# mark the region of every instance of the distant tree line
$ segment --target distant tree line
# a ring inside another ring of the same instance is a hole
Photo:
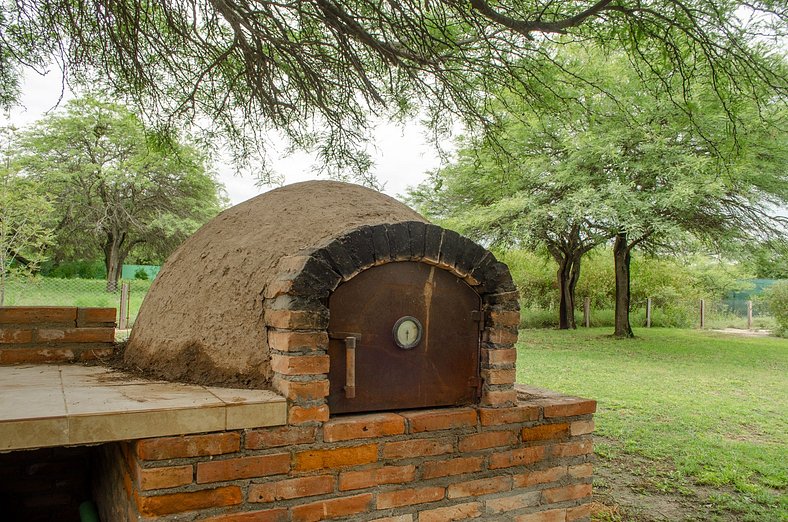
[[[157,134],[148,131],[136,115],[121,105],[86,97],[68,103],[60,110],[24,129],[5,130],[9,144],[3,151],[3,196],[11,201],[0,210],[0,243],[8,261],[0,266],[5,274],[12,270],[35,271],[45,257],[55,264],[69,261],[102,259],[109,292],[115,290],[123,265],[129,258],[160,264],[176,246],[226,205],[223,188],[216,180],[202,151],[182,136]],[[27,221],[21,220],[13,205],[23,206]],[[17,232],[3,234],[5,228]]]

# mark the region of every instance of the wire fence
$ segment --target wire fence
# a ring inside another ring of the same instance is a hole
[[[108,292],[106,280],[98,279],[36,277],[30,278],[20,277],[7,279],[3,291],[3,306],[54,306],[113,307],[118,309],[119,327],[130,328],[134,323],[143,300],[152,284],[152,280],[126,279],[119,281],[117,291]],[[774,329],[777,325],[765,301],[758,299],[671,299],[661,300],[656,298],[635,300],[631,302],[630,320],[633,327],[720,328],[734,328],[764,330]],[[579,298],[575,318],[578,326],[612,326],[614,322],[614,311],[611,303],[593,303],[588,299]],[[555,327],[558,322],[558,310],[550,308],[523,308],[521,326],[530,328]],[[127,296],[122,290],[123,286],[127,287]]]
[[[117,291],[107,292],[107,281],[102,279],[61,278],[39,277],[13,277],[6,280],[4,286],[0,291],[3,295],[2,306],[68,306],[91,307],[113,307],[119,310],[119,325],[129,328],[133,325],[143,300],[153,281],[136,279],[118,281]],[[128,295],[121,290],[125,284],[128,289]],[[123,319],[127,319],[125,325]]]
[[[778,326],[766,302],[759,299],[678,299],[664,300],[647,298],[640,300],[633,300],[630,304],[630,321],[633,327],[661,327],[722,329],[729,328],[760,330],[772,330]],[[612,303],[594,303],[589,299],[579,298],[575,312],[575,321],[578,326],[605,327],[615,325],[615,311]],[[558,326],[558,308],[525,308],[521,310],[521,326],[527,328],[545,328]]]

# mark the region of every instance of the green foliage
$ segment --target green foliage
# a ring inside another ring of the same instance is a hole
[[[601,459],[617,450],[649,459],[655,469],[670,467],[689,479],[685,486],[707,485],[711,494],[703,504],[721,514],[720,519],[748,521],[783,520],[788,516],[788,461],[784,458],[788,437],[788,389],[788,343],[783,339],[740,337],[688,330],[656,329],[636,330],[637,338],[624,343],[597,329],[572,331],[522,330],[518,347],[518,360],[528,363],[518,365],[517,381],[598,400],[596,434],[613,442],[602,447]],[[708,512],[697,515],[704,519],[714,519]]]
[[[632,324],[645,325],[645,307],[648,297],[652,299],[652,326],[687,328],[698,323],[698,302],[702,298],[712,303],[720,301],[732,292],[751,288],[752,284],[748,281],[752,276],[742,264],[697,255],[680,258],[641,256],[632,261]],[[556,311],[559,297],[554,264],[545,256],[523,250],[514,249],[496,253],[497,257],[509,266],[513,279],[521,294],[522,326],[528,328],[554,327],[557,323]],[[576,291],[578,297],[574,313],[579,325],[582,321],[583,298],[590,297],[592,310],[591,320],[593,326],[612,326],[614,322],[613,310],[615,301],[613,265],[609,249],[590,252],[585,258]],[[721,318],[721,312],[710,309],[710,316]]]
[[[488,125],[487,107],[513,85],[522,103],[538,105],[548,96],[565,104],[594,103],[594,97],[549,96],[564,83],[595,85],[597,75],[583,63],[558,59],[565,45],[590,42],[604,49],[624,52],[648,85],[665,87],[680,105],[693,85],[711,85],[716,97],[734,110],[739,99],[758,97],[753,86],[767,84],[770,92],[760,100],[763,105],[785,92],[786,76],[779,41],[785,34],[785,12],[775,0],[683,0],[560,2],[539,0],[382,2],[373,0],[275,2],[270,0],[223,2],[200,0],[98,0],[88,3],[65,0],[1,0],[0,5],[0,103],[11,103],[17,95],[18,77],[23,69],[45,70],[55,63],[63,70],[68,84],[91,88],[119,99],[131,99],[165,124],[175,126],[185,122],[208,123],[205,133],[210,138],[222,133],[241,154],[265,142],[269,130],[278,128],[299,146],[317,150],[321,160],[345,173],[351,167],[368,168],[368,157],[359,145],[370,138],[371,116],[385,113],[384,118],[423,113],[438,133],[460,122]],[[594,95],[604,92],[606,85],[598,84]]]
[[[50,115],[18,135],[11,157],[12,167],[38,183],[52,196],[58,225],[53,257],[58,262],[76,259],[88,259],[103,256],[108,280],[114,283],[126,258],[134,251],[142,251],[147,256],[164,258],[190,234],[219,211],[224,203],[220,186],[205,166],[205,158],[193,145],[180,143],[174,136],[156,136],[146,132],[138,117],[122,106],[91,98],[70,101],[63,110]]]
[[[40,184],[12,169],[10,163],[10,152],[7,148],[9,135],[14,131],[8,128],[0,128],[0,190],[0,307],[4,304],[7,279],[12,276],[31,275],[35,273],[40,263],[46,259],[45,250],[52,240],[51,219],[53,208],[49,196]]]
[[[765,298],[779,326],[778,333],[783,336],[788,337],[788,280],[784,280],[776,283],[767,289]]]
[[[140,268],[135,271],[134,278],[138,280],[148,280],[149,278],[148,272],[143,268]]]
[[[89,279],[102,279],[106,278],[106,268],[103,262],[99,259],[90,261],[83,260],[67,261],[61,262],[56,265],[50,261],[42,265],[41,270],[41,275],[52,278],[70,279],[74,278]]]

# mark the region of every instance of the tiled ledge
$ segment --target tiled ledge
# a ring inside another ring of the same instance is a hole
[[[141,379],[103,367],[88,367],[76,365],[23,365],[19,366],[0,366],[0,451],[68,445],[86,444],[172,435],[283,425],[287,416],[285,399],[272,391],[218,388]]]

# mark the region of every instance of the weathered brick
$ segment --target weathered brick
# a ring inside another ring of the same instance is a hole
[[[413,258],[422,258],[424,255],[426,231],[426,224],[419,221],[411,221],[407,223],[408,229],[411,252]]]
[[[361,489],[387,484],[397,484],[410,482],[415,479],[416,466],[412,465],[405,466],[388,466],[363,470],[342,472],[339,477],[339,489],[343,491]]]
[[[409,514],[404,514],[406,515],[392,516],[391,517],[375,518],[369,522],[413,522],[413,515]]]
[[[567,472],[567,469],[564,465],[543,470],[531,471],[523,474],[513,475],[514,487],[519,488],[523,488],[545,483],[556,482],[566,476]]]
[[[378,493],[377,502],[377,509],[385,509],[434,502],[444,499],[445,493],[445,487],[431,486],[430,487],[414,488]]]
[[[513,384],[516,379],[516,370],[512,368],[513,369],[483,369],[481,372],[482,379],[488,384],[492,385]]]
[[[116,308],[92,308],[79,308],[77,312],[76,325],[78,327],[101,326],[114,326],[116,322]]]
[[[533,427],[527,427],[522,429],[521,437],[524,442],[557,439],[564,439],[569,437],[570,432],[569,423],[558,423],[556,424],[545,424]]]
[[[485,504],[489,514],[497,514],[535,506],[539,504],[541,492],[537,491],[522,493],[516,495],[485,500]]]
[[[52,323],[76,325],[77,307],[0,307],[0,324],[35,324]]]
[[[593,452],[593,443],[591,439],[586,440],[576,441],[553,445],[551,450],[554,457],[568,457],[589,454]]]
[[[420,511],[419,516],[419,522],[442,522],[475,518],[481,515],[481,502],[470,502],[466,503]]]
[[[30,348],[8,348],[0,349],[0,364],[9,364],[28,363],[32,364],[62,362],[72,362],[79,359],[80,352],[62,347],[57,348],[42,349]]]
[[[309,407],[304,407],[296,405],[290,406],[288,410],[288,423],[292,425],[296,425],[315,422],[324,422],[329,420],[329,407],[325,404],[320,405]]]
[[[486,406],[510,405],[517,402],[517,395],[516,391],[512,389],[513,390],[484,390],[480,403]]]
[[[396,442],[386,443],[383,448],[383,457],[386,459],[402,459],[418,457],[439,455],[453,452],[453,442],[449,439],[416,439]]]
[[[543,511],[528,514],[520,515],[515,518],[515,522],[565,522],[566,510],[562,509]]]
[[[372,506],[373,495],[368,493],[349,497],[334,498],[297,506],[291,508],[292,522],[316,522],[320,520],[330,519],[354,515],[368,511]]]
[[[444,228],[442,240],[440,247],[439,264],[449,267],[454,267],[457,258],[460,252],[461,244],[461,237],[457,232]]]
[[[204,456],[212,456],[236,452],[240,450],[240,435],[235,432],[228,432],[204,435],[196,435],[147,439],[136,442],[135,448],[137,456],[143,460],[158,460]]]
[[[490,469],[496,469],[503,468],[526,465],[542,460],[545,456],[545,446],[532,447],[520,448],[504,452],[494,453],[490,456],[490,460],[489,465]]]
[[[570,427],[570,431],[572,436],[577,436],[589,434],[593,432],[595,428],[594,421],[592,420],[586,420],[582,421],[575,421],[571,423]]]
[[[225,507],[239,504],[243,501],[240,487],[233,485],[191,492],[184,492],[153,496],[136,496],[137,508],[141,516],[150,517],[162,516],[202,509]]]
[[[314,381],[292,381],[278,377],[274,377],[274,387],[283,395],[289,399],[294,400],[301,400],[305,401],[322,399],[329,394],[329,381],[325,379]]]
[[[571,522],[591,516],[592,512],[592,504],[588,503],[571,508],[567,508],[566,513],[566,522]]]
[[[489,314],[489,318],[491,326],[500,326],[505,328],[514,327],[518,327],[520,323],[520,314],[518,311],[492,310]]]
[[[518,406],[509,408],[479,408],[479,415],[482,426],[488,426],[521,423],[539,419],[540,408],[536,406]]]
[[[35,330],[35,339],[38,342],[51,343],[89,343],[114,342],[114,338],[115,332],[114,328],[107,328],[102,327],[98,328],[48,328]]]
[[[177,487],[192,483],[193,477],[193,465],[184,465],[182,466],[176,466],[160,468],[151,468],[138,470],[137,475],[138,482],[141,490],[163,489]]]
[[[271,358],[271,364],[273,371],[286,375],[309,375],[324,374],[328,373],[329,365],[329,355],[294,356],[273,354]]]
[[[403,223],[386,224],[387,236],[389,240],[389,246],[392,259],[397,260],[408,260],[411,256],[410,237],[407,224]]]
[[[493,477],[473,480],[449,485],[447,495],[451,499],[472,496],[479,496],[511,490],[512,486],[512,476],[504,475]]]
[[[376,444],[365,444],[367,445],[327,449],[318,449],[296,452],[294,456],[294,470],[299,471],[308,471],[324,469],[337,468],[367,464],[377,461],[378,448]]]
[[[590,497],[592,492],[592,488],[591,484],[576,484],[574,485],[570,485],[542,490],[542,502],[548,504],[561,502],[569,500],[575,500],[586,497]]]
[[[328,314],[322,311],[284,310],[269,310],[265,311],[264,317],[266,326],[282,329],[303,330],[321,330],[327,328],[328,324]]]
[[[459,408],[455,409],[432,410],[411,412],[404,412],[400,415],[408,419],[411,433],[435,431],[450,429],[475,427],[477,423],[477,414],[475,409],[469,408]]]
[[[489,365],[499,365],[514,364],[516,361],[516,350],[507,348],[508,349],[482,349],[482,358],[483,362]]]
[[[197,463],[197,483],[217,482],[247,478],[262,477],[290,472],[290,453],[280,453],[269,455],[253,456]]]
[[[326,474],[321,476],[312,476],[290,479],[271,483],[253,484],[249,485],[248,500],[253,503],[268,502],[313,496],[334,492],[335,478]]]
[[[269,329],[268,334],[268,343],[270,348],[276,350],[284,352],[326,350],[328,345],[328,335],[326,331],[297,331],[277,330]]]
[[[578,465],[568,467],[568,474],[573,478],[587,478],[592,476],[593,472],[593,467],[592,463],[586,463]]]
[[[490,327],[484,329],[483,336],[483,341],[503,345],[512,345],[516,343],[518,338],[518,333],[516,328]]]
[[[2,328],[0,331],[0,343],[7,344],[18,344],[31,343],[33,339],[33,330],[14,328]]]
[[[274,509],[268,509],[264,510],[250,511],[221,515],[205,519],[201,519],[201,522],[286,522],[288,519],[288,512],[286,508],[278,508]]]
[[[477,472],[481,470],[484,457],[480,456],[473,457],[460,457],[451,459],[436,461],[429,461],[422,463],[422,478],[426,480],[436,478],[463,474]]]
[[[281,426],[279,427],[265,428],[248,431],[245,436],[245,448],[254,450],[259,449],[313,443],[316,439],[317,428],[313,426]]]
[[[495,447],[509,446],[517,442],[517,438],[514,432],[508,431],[491,431],[470,435],[460,438],[459,445],[460,452],[472,452]]]
[[[332,420],[323,425],[323,437],[325,442],[333,442],[367,438],[373,438],[405,434],[405,420],[403,416],[392,413],[380,413],[378,414],[360,415],[351,417]]]
[[[576,398],[558,398],[556,399],[546,399],[543,408],[545,418],[566,417],[590,414],[596,412],[596,401]]]

